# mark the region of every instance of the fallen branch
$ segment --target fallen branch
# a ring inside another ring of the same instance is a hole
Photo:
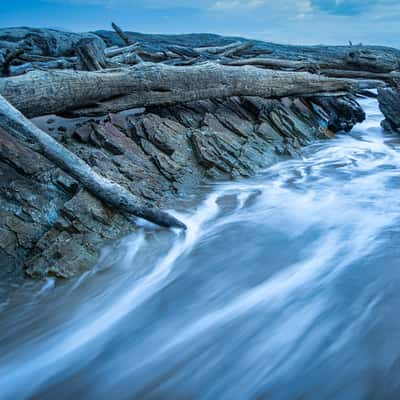
[[[8,132],[13,133],[17,138],[32,141],[40,147],[40,152],[47,158],[52,161],[60,168],[79,181],[87,190],[110,206],[122,211],[147,220],[164,227],[172,227],[185,228],[185,225],[172,216],[159,210],[143,207],[136,204],[136,198],[128,191],[121,186],[110,181],[92,170],[90,166],[51,137],[37,127],[0,95],[0,126]]]

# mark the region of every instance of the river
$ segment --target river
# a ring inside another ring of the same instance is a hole
[[[0,305],[0,399],[58,399],[169,399],[173,400],[194,399],[313,399],[400,399],[400,393],[400,256],[400,141],[380,128],[381,115],[375,100],[364,98],[361,102],[368,118],[349,134],[314,143],[304,149],[300,158],[283,161],[268,168],[253,178],[206,186],[191,202],[191,212],[172,211],[188,225],[187,233],[157,229],[145,224],[138,232],[105,249],[95,269],[70,282],[56,282],[50,278],[44,283],[32,283],[18,290]]]

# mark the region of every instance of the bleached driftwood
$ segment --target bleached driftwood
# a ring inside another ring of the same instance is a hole
[[[57,113],[63,113],[85,107],[116,111],[129,108],[153,105],[172,104],[204,99],[237,96],[257,96],[272,98],[319,93],[329,93],[341,91],[355,92],[360,85],[352,80],[329,78],[303,72],[286,72],[261,69],[249,66],[239,67],[224,66],[213,63],[181,67],[176,67],[159,64],[142,63],[136,66],[114,70],[106,70],[98,72],[74,71],[35,71],[18,77],[4,78],[0,80],[0,92],[7,100],[28,117]]]

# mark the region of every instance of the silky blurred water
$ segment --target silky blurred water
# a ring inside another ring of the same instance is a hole
[[[139,232],[104,250],[96,268],[74,281],[63,283],[52,280],[20,290],[0,306],[0,399],[263,399],[400,399],[400,263],[400,143],[396,137],[383,133],[380,127],[381,116],[375,100],[365,99],[362,104],[368,115],[366,122],[356,127],[350,135],[339,135],[333,140],[318,142],[304,149],[301,158],[278,163],[251,179],[219,184],[204,189],[196,206],[190,213],[176,213],[188,226],[188,232],[169,231],[146,226]]]

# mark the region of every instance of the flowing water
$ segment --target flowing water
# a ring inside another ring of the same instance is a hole
[[[146,225],[137,233],[104,250],[97,267],[74,282],[60,283],[50,279],[39,288],[34,284],[18,292],[2,305],[0,317],[0,399],[172,399],[400,399],[400,393],[400,158],[400,146],[395,136],[384,134],[379,125],[382,117],[374,100],[361,100],[369,118],[349,135],[340,135],[332,140],[318,142],[304,149],[301,158],[278,163],[251,179],[219,184],[206,188],[191,212],[174,212],[189,225],[186,233],[156,229]]]

